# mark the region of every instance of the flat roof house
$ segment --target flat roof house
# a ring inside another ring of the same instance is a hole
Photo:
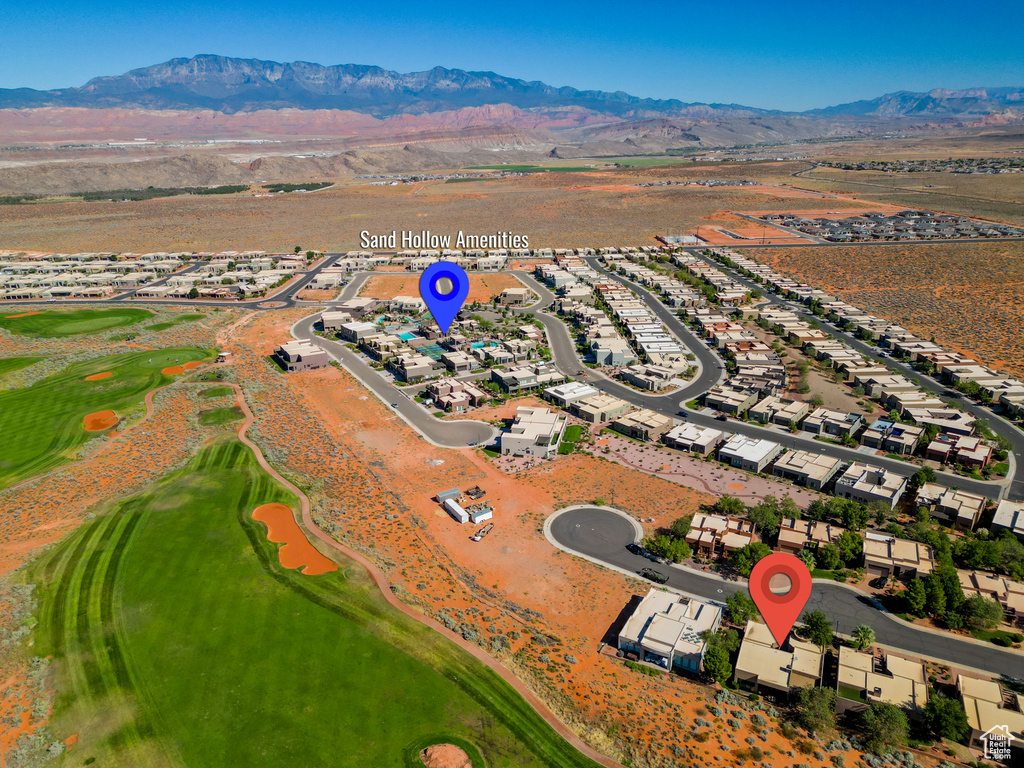
[[[705,394],[704,405],[726,413],[738,415],[750,408],[757,401],[758,395],[756,390],[737,389],[725,384],[714,387]]]
[[[324,331],[338,333],[344,324],[352,322],[352,318],[350,314],[346,312],[333,310],[327,310],[321,313],[321,321]]]
[[[752,620],[747,622],[735,667],[734,680],[743,687],[762,694],[767,689],[787,696],[795,689],[805,687],[819,687],[823,673],[824,651],[812,643],[801,641],[790,635],[786,644],[786,649],[780,649],[766,625]]]
[[[662,440],[670,447],[689,452],[696,452],[705,456],[712,452],[724,439],[724,433],[720,430],[708,427],[701,427],[691,423],[684,423],[671,429],[663,435]]]
[[[934,570],[934,557],[931,547],[921,542],[897,538],[885,532],[877,531],[866,531],[864,540],[863,551],[866,570],[870,578],[883,577],[911,577],[927,575]]]
[[[834,492],[836,496],[868,504],[875,501],[883,501],[892,509],[906,490],[908,478],[889,471],[854,461],[836,481]]]
[[[338,335],[343,339],[353,343],[357,343],[366,337],[375,334],[380,333],[380,329],[373,323],[365,322],[353,322],[340,325],[338,329]]]
[[[991,526],[991,531],[1004,530],[1010,530],[1020,539],[1024,540],[1024,503],[1011,501],[1004,499],[999,501],[994,514]]]
[[[780,457],[775,463],[772,469],[772,474],[786,479],[814,490],[822,490],[838,471],[842,463],[839,459],[806,451],[799,450],[789,452]]]
[[[563,384],[546,388],[542,393],[544,398],[558,406],[565,408],[573,403],[600,394],[598,389],[586,383],[577,381],[571,381]]]
[[[619,399],[607,394],[602,393],[582,400],[573,401],[570,405],[569,409],[572,414],[590,423],[597,423],[610,421],[623,415],[635,407],[627,401]]]
[[[780,397],[772,395],[765,398],[750,408],[748,412],[751,418],[764,423],[771,423],[788,427],[796,424],[808,414],[809,408],[808,404],[800,401]]]
[[[628,656],[633,653],[638,660],[669,670],[682,670],[696,673],[702,671],[702,661],[706,646],[700,635],[707,631],[715,632],[721,622],[722,608],[698,600],[655,589],[651,589],[635,609],[619,633],[617,647]]]
[[[530,289],[524,288],[509,288],[502,291],[498,298],[498,303],[511,306],[521,306],[528,303],[532,295]]]
[[[299,340],[294,340],[281,345],[275,352],[274,357],[284,370],[291,372],[321,368],[329,365],[329,357],[326,351],[307,341]]]
[[[928,696],[927,674],[923,663],[910,661],[899,657],[865,653],[842,645],[839,652],[837,682],[837,712],[842,713],[847,711],[860,712],[866,710],[872,703],[888,703],[906,710],[913,715],[920,716],[927,702]]]
[[[1013,739],[1010,743],[1011,749],[1011,760],[1006,764],[1019,764],[1024,743],[1024,697],[1005,688],[993,680],[984,680],[957,675],[957,689],[964,707],[971,730],[969,745],[979,749],[983,748],[982,736],[995,729],[1005,729]]]
[[[824,408],[818,408],[809,414],[802,423],[801,429],[820,435],[828,435],[838,437],[852,436],[859,430],[863,423],[863,417],[858,414],[845,412]]]
[[[814,549],[834,542],[844,533],[846,529],[825,522],[791,518],[781,519],[778,537],[778,547],[781,551],[796,555],[806,549]]]
[[[754,526],[749,521],[737,518],[711,514],[698,514],[693,517],[686,540],[696,554],[705,557],[716,557],[729,554],[749,544],[759,541],[758,537],[754,532]]]
[[[645,390],[657,391],[670,385],[675,375],[675,370],[664,366],[639,364],[625,367],[620,373],[621,378],[628,383]]]
[[[986,497],[964,491],[945,488],[935,500],[932,510],[933,514],[942,518],[963,530],[972,530],[977,524],[986,505]]]
[[[763,471],[782,450],[781,445],[772,441],[735,434],[719,449],[719,458],[734,467],[757,473]]]
[[[1002,606],[1008,621],[1020,623],[1024,620],[1024,583],[1013,581],[999,575],[984,571],[957,570],[957,574],[962,590],[967,598],[976,594],[996,601]]]
[[[913,454],[925,431],[924,427],[920,425],[899,423],[886,419],[877,419],[861,434],[860,439],[861,445],[899,455],[909,455]]]
[[[565,415],[544,408],[519,407],[509,432],[504,432],[498,437],[502,455],[515,455],[545,458],[555,453],[564,433],[567,421]]]
[[[646,409],[642,409],[625,414],[612,422],[611,427],[615,430],[634,438],[649,441],[657,441],[670,429],[674,426],[675,422],[671,417]]]

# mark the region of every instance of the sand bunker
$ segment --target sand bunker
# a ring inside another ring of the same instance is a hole
[[[36,315],[42,313],[39,311],[28,311],[30,312],[19,313],[21,314],[6,315],[5,318],[8,319],[24,317],[29,316]]]
[[[427,748],[420,753],[420,759],[427,768],[472,768],[472,763],[464,750],[452,744],[439,744]]]
[[[101,380],[109,377],[113,375],[113,372],[104,372],[98,373],[85,377],[85,381],[92,381]]]
[[[183,373],[184,371],[193,369],[202,366],[204,363],[198,361],[194,361],[179,365],[172,366],[162,369],[161,373],[168,375],[177,375]]]
[[[284,544],[278,551],[280,562],[285,568],[294,569],[303,567],[302,573],[306,575],[317,575],[337,570],[338,566],[313,547],[305,536],[295,520],[291,510],[287,505],[273,503],[260,506],[253,513],[253,519],[263,522],[267,525],[269,541]]]
[[[105,410],[103,411],[95,412],[84,417],[83,421],[85,430],[90,432],[106,430],[114,426],[118,423],[118,418],[113,410]]]

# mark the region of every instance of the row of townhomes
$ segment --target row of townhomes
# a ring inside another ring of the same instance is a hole
[[[81,253],[69,254],[0,252],[0,300],[104,299],[131,291],[139,299],[184,298],[237,299],[264,293],[308,267],[307,257],[302,254],[271,254],[255,251],[224,251],[193,253]]]

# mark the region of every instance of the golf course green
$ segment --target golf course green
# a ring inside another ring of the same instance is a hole
[[[46,472],[74,458],[76,449],[97,433],[84,431],[83,417],[98,411],[112,410],[120,416],[142,402],[148,391],[173,380],[172,376],[161,374],[163,368],[186,362],[212,359],[213,351],[194,348],[177,348],[108,356],[74,364],[58,374],[45,378],[29,387],[0,392],[0,434],[18,437],[14,439],[0,441],[0,487]],[[87,376],[108,372],[114,374],[101,380],[85,381]]]
[[[112,328],[131,325],[153,317],[153,312],[147,309],[126,307],[63,310],[50,310],[29,314],[14,313],[10,316],[0,315],[0,327],[16,334],[38,337],[53,338],[100,332]]]
[[[339,571],[311,577],[282,567],[264,526],[251,518],[252,510],[268,502],[296,506],[298,501],[261,470],[251,452],[232,437],[203,448],[190,465],[87,524],[32,564],[26,577],[39,586],[34,654],[54,657],[58,695],[50,729],[60,738],[79,734],[72,763],[111,766],[229,766],[405,768],[425,745],[450,742],[467,748],[475,768],[596,767],[554,732],[498,675],[440,635],[390,607],[362,568],[343,562]]]

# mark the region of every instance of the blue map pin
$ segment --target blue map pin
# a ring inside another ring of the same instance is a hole
[[[449,327],[464,303],[469,291],[469,280],[465,271],[454,262],[440,261],[429,266],[420,277],[420,294],[443,333],[447,334]]]

